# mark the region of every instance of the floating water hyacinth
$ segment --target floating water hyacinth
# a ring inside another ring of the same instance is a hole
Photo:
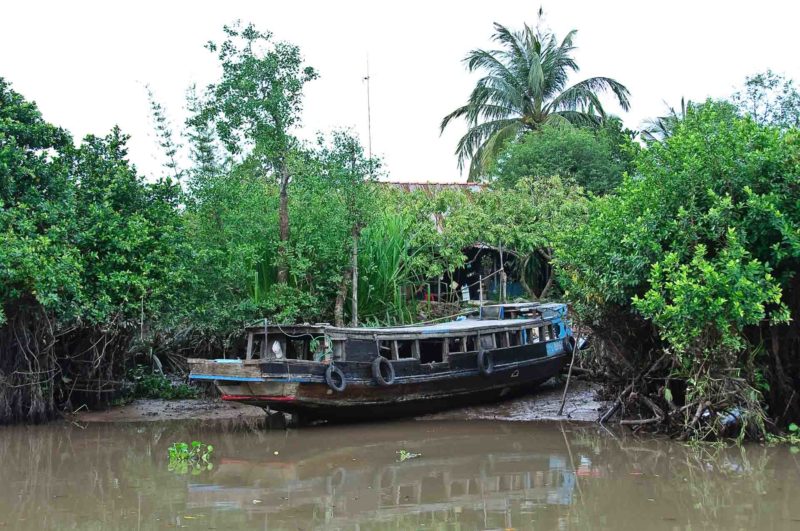
[[[210,470],[214,467],[210,461],[214,448],[212,445],[206,444],[199,441],[192,441],[191,443],[179,442],[173,443],[168,449],[169,464],[168,470],[182,474],[191,472],[194,476],[204,470]]]

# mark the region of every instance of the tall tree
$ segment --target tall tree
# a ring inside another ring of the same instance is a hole
[[[746,77],[743,89],[736,92],[732,95],[732,101],[742,114],[747,114],[760,125],[770,125],[783,128],[800,127],[800,93],[792,80],[767,68],[765,72]]]
[[[575,30],[570,31],[559,44],[555,34],[525,25],[522,31],[514,31],[496,22],[493,38],[501,47],[494,50],[477,49],[470,52],[464,60],[470,72],[481,70],[487,73],[477,83],[466,104],[444,117],[441,123],[442,132],[454,119],[465,118],[470,129],[459,141],[456,151],[460,169],[471,158],[469,175],[472,180],[482,175],[499,154],[506,143],[517,138],[524,132],[539,129],[543,124],[566,123],[577,125],[602,123],[606,115],[598,95],[599,92],[610,91],[624,110],[629,108],[629,91],[624,85],[608,77],[592,77],[567,87],[569,74],[580,70],[573,57]]]
[[[274,41],[272,33],[259,31],[251,23],[243,28],[238,24],[223,27],[227,38],[220,44],[209,42],[205,47],[217,55],[222,67],[222,76],[218,82],[208,86],[202,111],[194,118],[197,123],[211,122],[223,145],[233,156],[246,158],[260,167],[267,179],[277,181],[280,194],[279,218],[280,236],[279,260],[277,278],[280,283],[285,283],[288,277],[287,244],[289,237],[288,189],[291,178],[291,155],[297,143],[290,130],[299,122],[302,106],[303,86],[319,76],[311,66],[304,66],[299,47],[288,42]]]
[[[339,130],[332,133],[328,142],[321,136],[319,137],[316,158],[319,164],[317,173],[323,180],[326,187],[330,189],[330,195],[336,194],[340,197],[344,207],[351,240],[350,251],[350,263],[342,278],[337,295],[334,311],[334,318],[338,327],[344,324],[344,306],[348,285],[351,290],[351,322],[353,326],[358,326],[358,294],[359,290],[358,265],[358,242],[362,230],[374,212],[375,188],[369,184],[375,181],[376,173],[380,172],[381,160],[367,157],[359,140],[351,131]]]

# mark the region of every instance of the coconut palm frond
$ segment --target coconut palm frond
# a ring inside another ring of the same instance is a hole
[[[463,169],[465,162],[469,159],[476,159],[470,167],[470,174],[474,168],[482,168],[481,155],[486,147],[485,145],[492,136],[499,133],[508,126],[513,125],[521,128],[522,124],[515,118],[485,122],[469,129],[467,133],[460,139],[457,145],[456,152],[458,159],[459,169]]]
[[[693,106],[692,101],[687,101],[682,96],[679,113],[674,107],[668,107],[668,111],[666,115],[645,120],[641,131],[641,137],[647,143],[663,141],[671,137],[678,124],[686,118],[687,110]]]
[[[469,129],[459,142],[456,150],[460,170],[470,158],[470,178],[477,177],[488,168],[506,144],[525,130],[536,130],[546,123],[566,122],[575,125],[599,125],[606,115],[599,98],[599,93],[611,93],[624,110],[628,110],[630,93],[624,85],[609,77],[592,77],[566,88],[569,77],[580,69],[573,57],[575,30],[570,31],[560,42],[554,34],[526,25],[518,32],[495,22],[493,40],[500,48],[493,50],[472,50],[464,60],[469,72],[482,71],[487,75],[479,79],[465,104],[444,117],[440,125],[442,132],[454,120],[463,118],[467,122]]]

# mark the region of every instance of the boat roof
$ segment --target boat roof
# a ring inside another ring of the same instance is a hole
[[[502,319],[483,311],[484,318],[466,318],[431,324],[405,325],[377,327],[336,327],[328,323],[279,325],[270,323],[248,327],[246,331],[257,334],[264,331],[269,334],[276,333],[290,335],[327,335],[342,339],[350,337],[373,339],[378,336],[392,338],[403,338],[431,336],[455,336],[486,330],[497,331],[514,330],[524,327],[540,326],[548,321],[566,316],[566,305],[559,303],[528,303],[510,303],[485,306],[484,310],[489,308],[522,309],[533,309],[538,310],[532,315],[527,314],[519,317]],[[501,318],[503,312],[498,312]]]
[[[546,324],[547,320],[540,318],[526,319],[467,319],[433,324],[389,327],[359,327],[353,328],[335,327],[328,324],[310,325],[267,325],[266,330],[267,334],[282,334],[290,336],[317,335],[324,335],[336,340],[356,339],[367,340],[383,339],[390,340],[399,340],[452,337],[458,337],[482,332],[491,333],[509,331],[515,331],[525,327],[537,327]],[[264,332],[265,327],[250,327],[247,331],[257,334]]]
[[[332,327],[330,329],[345,333],[393,334],[397,333],[410,334],[436,334],[458,332],[466,332],[490,328],[521,327],[540,323],[541,319],[464,319],[433,324],[389,327],[376,327],[338,328]]]

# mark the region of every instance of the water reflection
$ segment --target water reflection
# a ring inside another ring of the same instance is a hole
[[[222,458],[207,482],[189,484],[188,507],[197,511],[222,509],[245,511],[252,520],[263,519],[278,527],[288,526],[303,514],[313,514],[313,523],[333,527],[385,523],[416,525],[439,523],[478,523],[486,527],[513,527],[519,515],[549,505],[569,506],[572,502],[575,488],[575,474],[562,449],[558,452],[542,448],[541,441],[523,439],[503,425],[453,426],[433,433],[418,424],[404,424],[399,427],[389,425],[381,427],[378,433],[365,432],[360,426],[355,434],[337,433],[324,437],[322,446],[291,433],[284,444],[272,444],[268,449],[279,448],[277,456],[259,460],[242,451]],[[400,447],[424,454],[419,458],[398,462],[396,452]]]
[[[0,429],[0,528],[27,529],[315,529],[453,528],[458,529],[705,529],[800,528],[800,506],[792,499],[800,484],[800,465],[788,448],[748,447],[744,449],[691,448],[668,441],[642,441],[588,427],[553,424],[421,421],[269,432],[263,430],[199,424],[97,425],[84,428],[60,425]],[[175,440],[199,439],[216,445],[215,469],[195,475],[179,476],[167,471],[166,448]],[[422,453],[421,457],[398,463],[399,449]]]

